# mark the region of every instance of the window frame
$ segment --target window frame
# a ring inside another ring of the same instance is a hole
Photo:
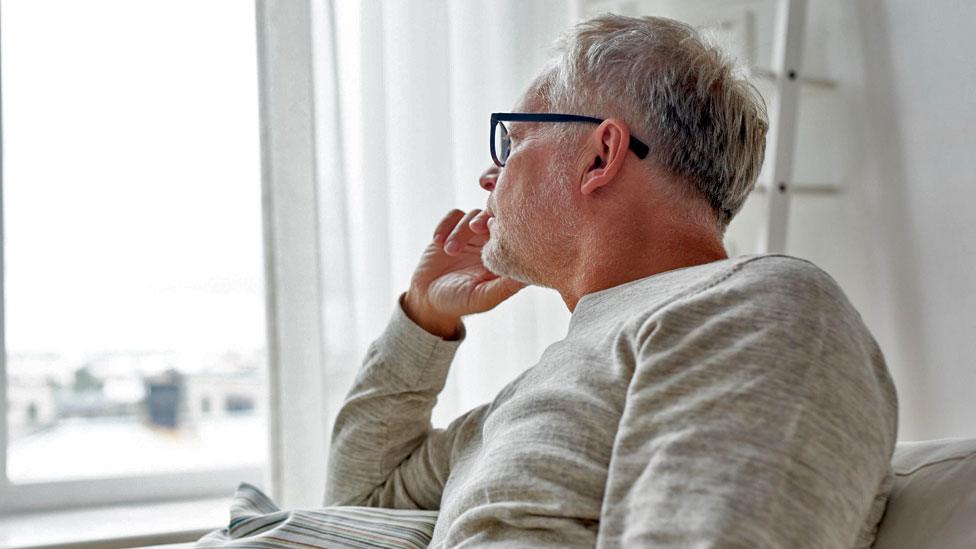
[[[72,509],[92,506],[202,499],[218,496],[229,497],[240,482],[248,482],[258,486],[267,486],[274,460],[266,456],[266,466],[246,466],[227,468],[212,468],[191,471],[101,478],[12,483],[7,474],[7,444],[8,440],[7,409],[8,403],[5,297],[4,183],[3,178],[4,153],[2,100],[3,86],[2,60],[0,62],[0,515]],[[261,16],[267,0],[255,0],[254,4],[258,49],[262,48],[262,38],[267,22]],[[268,264],[275,256],[264,249],[266,273],[274,268]],[[259,119],[259,132],[264,142],[266,119],[262,115]],[[267,407],[269,411],[266,422],[269,427],[273,424],[274,411]],[[267,183],[262,167],[262,193],[267,194]],[[270,320],[266,319],[266,331],[269,335],[273,332]],[[266,97],[261,94],[259,101],[263,113]],[[267,225],[267,214],[262,213],[262,224]],[[272,357],[269,352],[267,367],[271,368]],[[257,62],[256,70],[260,71],[264,68]],[[262,210],[266,209],[266,201],[262,201]],[[269,296],[266,281],[265,296]],[[263,244],[269,245],[266,237]]]

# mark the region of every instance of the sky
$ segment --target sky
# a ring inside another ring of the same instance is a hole
[[[258,107],[254,3],[237,0],[0,0],[2,53],[3,188],[6,344],[8,352],[55,352],[69,354],[123,350],[215,351],[264,347],[264,320]]]

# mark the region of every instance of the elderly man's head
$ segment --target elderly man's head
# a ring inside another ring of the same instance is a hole
[[[493,271],[526,282],[551,286],[578,261],[588,233],[604,231],[628,238],[620,224],[649,224],[645,211],[659,222],[664,218],[678,226],[710,232],[719,240],[753,187],[761,167],[768,124],[762,99],[719,48],[704,41],[694,28],[676,21],[654,17],[632,18],[607,14],[576,25],[556,41],[555,54],[515,107],[515,112],[542,112],[586,115],[605,119],[602,124],[509,122],[513,147],[504,168],[487,171],[481,184],[492,193],[488,206],[495,218],[490,240],[483,250],[484,263]],[[631,135],[650,146],[650,154],[643,161],[627,147]],[[638,230],[633,236],[655,238]]]

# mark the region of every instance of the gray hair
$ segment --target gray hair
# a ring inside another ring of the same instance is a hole
[[[534,83],[544,103],[551,111],[624,118],[630,124],[632,133],[650,146],[649,159],[671,177],[688,182],[695,198],[704,197],[710,206],[721,233],[740,210],[757,179],[763,161],[768,123],[765,104],[760,94],[721,47],[709,42],[694,27],[678,21],[657,17],[626,17],[607,13],[575,25],[555,42],[552,59]],[[578,125],[556,125],[564,135],[580,131]]]

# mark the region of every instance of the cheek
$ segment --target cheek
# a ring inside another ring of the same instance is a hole
[[[493,210],[497,217],[503,218],[508,216],[510,212],[517,208],[519,203],[522,198],[519,195],[519,185],[509,177],[500,177],[497,181],[494,189],[492,198],[493,204]]]
[[[509,163],[499,176],[493,191],[493,211],[503,224],[511,226],[525,224],[532,213],[546,207],[546,203],[551,197],[537,191],[544,190],[545,176],[532,170],[535,163],[530,161],[526,154],[530,151],[524,151],[518,157],[510,159]]]

